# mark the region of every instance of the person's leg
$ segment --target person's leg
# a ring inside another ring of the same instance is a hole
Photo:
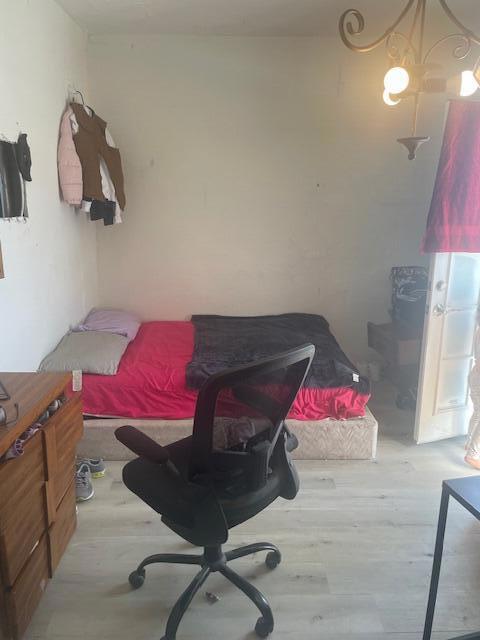
[[[469,381],[470,385],[470,390],[473,406],[473,414],[470,421],[469,432],[467,440],[465,461],[472,466],[480,470],[480,372],[475,366],[471,373]]]
[[[474,410],[470,419],[468,432],[465,444],[465,450],[469,451],[468,450],[474,434],[479,424],[479,417],[478,412]]]

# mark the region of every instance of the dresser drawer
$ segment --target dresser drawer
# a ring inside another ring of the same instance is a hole
[[[76,502],[75,483],[72,477],[70,484],[58,508],[55,523],[50,527],[49,534],[50,562],[50,575],[53,575],[68,544],[76,528]]]
[[[43,433],[45,441],[45,447],[47,467],[46,472],[49,480],[57,474],[57,469],[62,468],[64,464],[64,460],[71,457],[71,453],[76,450],[76,446],[83,433],[83,427],[82,404],[81,397],[75,396],[67,401],[48,421],[43,429]]]
[[[69,400],[50,418],[43,431],[45,443],[46,463],[48,510],[49,524],[56,520],[56,511],[74,477],[75,467],[76,446],[83,433],[83,427],[82,404],[79,395]]]
[[[49,569],[47,535],[45,534],[38,543],[12,589],[5,591],[5,606],[11,632],[15,640],[21,638],[28,625],[48,583]]]
[[[51,418],[54,422],[56,439],[57,453],[57,459],[59,466],[61,466],[63,457],[67,456],[71,451],[75,451],[78,442],[81,438],[83,434],[83,426],[82,403],[81,398],[77,396],[67,402],[57,419],[57,413]]]
[[[9,502],[0,515],[0,550],[2,579],[5,586],[13,585],[20,571],[31,553],[33,548],[47,528],[45,496],[45,489],[43,483],[32,487],[28,495],[18,502]]]
[[[9,504],[17,504],[21,502],[30,495],[32,488],[43,483],[45,478],[44,459],[41,433],[37,432],[24,446],[24,454],[21,456],[0,464],[0,520],[1,520],[4,508]]]
[[[54,503],[57,510],[61,502],[65,495],[67,490],[71,484],[75,477],[75,468],[76,452],[75,448],[66,455],[62,462],[62,468],[57,473],[53,481],[54,491]]]

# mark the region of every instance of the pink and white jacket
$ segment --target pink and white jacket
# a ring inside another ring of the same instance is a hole
[[[63,114],[60,127],[60,135],[57,155],[59,180],[63,201],[76,207],[81,207],[82,211],[90,212],[91,202],[83,200],[83,177],[81,163],[74,144],[73,136],[78,130],[78,124],[73,111],[69,105]],[[122,222],[121,210],[117,200],[114,187],[104,160],[100,157],[100,171],[102,183],[102,190],[106,199],[116,202],[115,217],[114,221],[117,225]],[[105,132],[107,143],[114,148],[115,144],[107,128]]]
[[[71,123],[70,119],[73,114],[73,110],[68,106],[62,117],[60,128],[60,134],[57,154],[59,181],[63,200],[67,203],[74,206],[80,206],[82,202],[83,182],[81,163],[77,153],[73,139]]]

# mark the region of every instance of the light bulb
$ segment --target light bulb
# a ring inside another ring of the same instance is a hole
[[[409,85],[410,77],[406,69],[402,67],[392,67],[386,72],[384,79],[384,84],[385,88],[390,95],[394,94],[393,95],[401,93],[406,90]]]
[[[470,70],[462,71],[461,77],[460,96],[465,97],[471,96],[479,89],[479,85],[475,77],[474,73]]]
[[[383,93],[383,99],[386,105],[390,106],[394,106],[399,104],[401,100],[400,99],[396,100],[393,100],[390,95],[386,88]]]

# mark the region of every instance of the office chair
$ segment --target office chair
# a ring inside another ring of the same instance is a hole
[[[219,572],[249,597],[262,614],[254,627],[258,636],[265,638],[273,631],[274,623],[271,609],[265,596],[228,566],[229,561],[266,550],[266,566],[273,570],[281,561],[280,551],[272,543],[262,542],[228,551],[222,549],[231,528],[253,517],[280,496],[292,500],[299,490],[298,476],[290,458],[289,450],[293,445],[285,426],[284,421],[309,369],[315,350],[314,345],[306,345],[273,357],[212,375],[200,389],[196,406],[192,436],[163,447],[132,426],[123,426],[115,431],[117,439],[139,456],[123,468],[123,479],[126,486],[162,516],[163,523],[189,543],[203,548],[202,555],[158,554],[145,558],[128,578],[134,590],[144,585],[146,565],[161,563],[198,565],[201,569],[173,607],[168,620],[164,640],[175,640],[179,623],[195,595],[212,572]]]

